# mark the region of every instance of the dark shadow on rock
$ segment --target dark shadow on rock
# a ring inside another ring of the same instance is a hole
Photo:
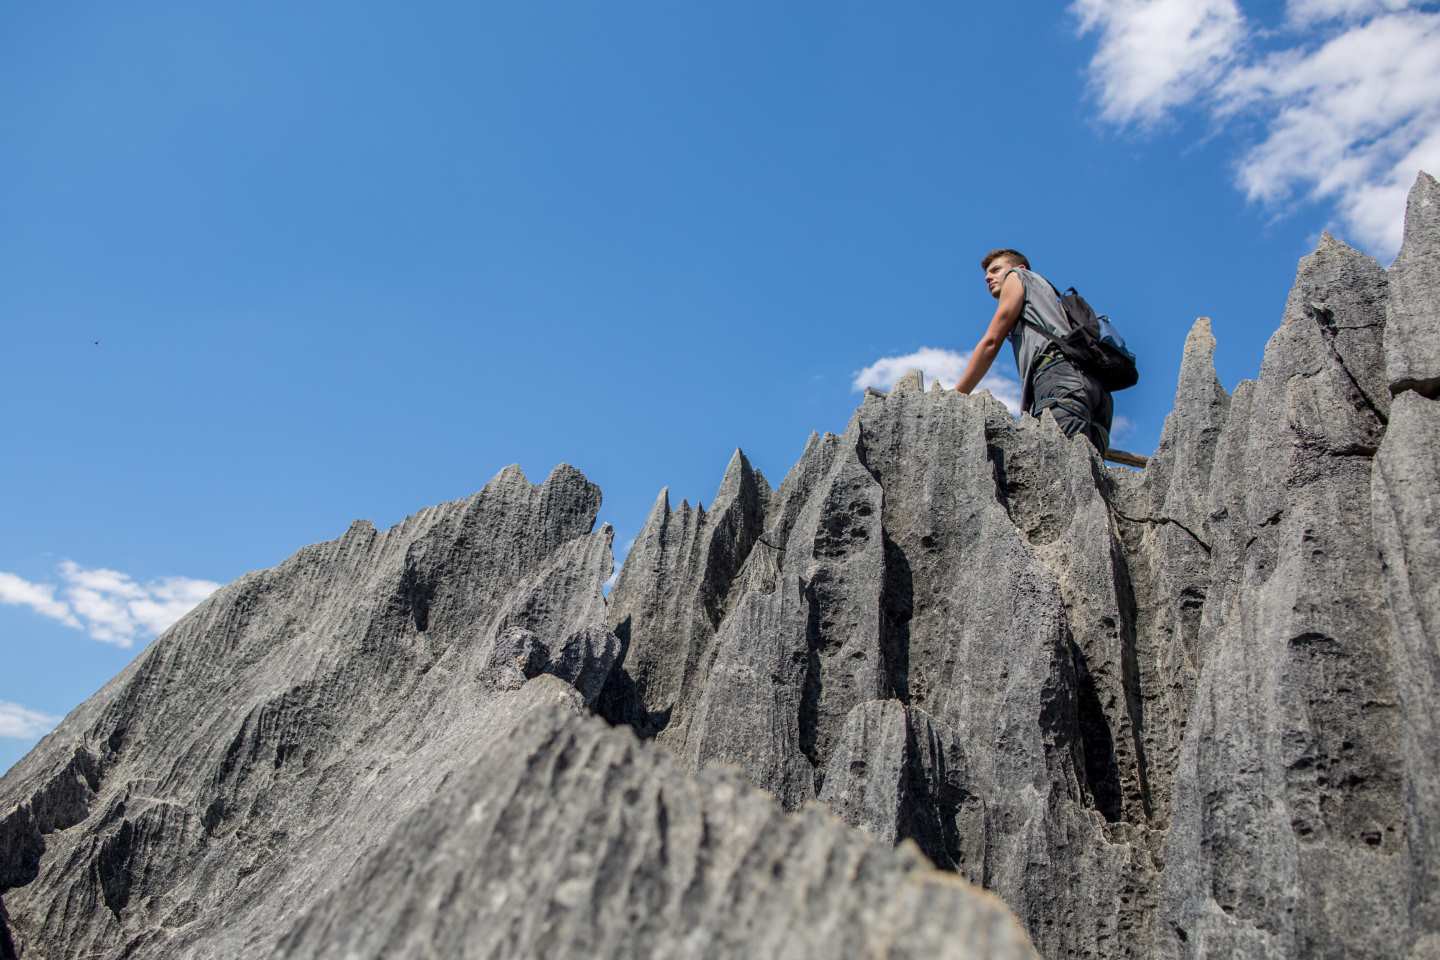
[[[1148,819],[1154,816],[1150,783],[1149,763],[1145,745],[1145,714],[1137,646],[1138,605],[1127,559],[1118,542],[1112,541],[1112,564],[1116,577],[1116,589],[1122,623],[1119,627],[1122,679],[1131,725],[1131,734],[1142,810]]]
[[[11,935],[8,914],[4,905],[3,897],[0,897],[0,960],[18,960],[18,954]]]
[[[1099,698],[1095,683],[1081,650],[1070,640],[1071,653],[1074,664],[1077,689],[1077,718],[1084,759],[1084,771],[1095,806],[1109,822],[1119,822],[1122,813],[1120,777],[1112,734]]]
[[[939,869],[958,871],[962,857],[961,839],[957,825],[961,807],[973,797],[961,787],[949,782],[950,773],[940,744],[921,744],[918,739],[928,731],[918,730],[913,718],[907,718],[907,756],[911,759],[907,765],[904,805],[900,815],[898,839],[911,839]],[[937,764],[929,768],[921,759],[927,756],[933,757]]]
[[[904,551],[882,530],[885,574],[881,600],[882,608],[880,622],[881,651],[887,675],[895,697],[903,704],[909,705],[910,635],[910,624],[913,614],[913,578],[910,563]]]
[[[116,833],[102,843],[96,862],[102,895],[106,905],[115,916],[119,917],[129,901],[132,881],[131,861],[135,851],[135,829],[132,821],[126,818]]]
[[[816,769],[815,786],[817,794],[823,785],[823,766],[816,754],[819,719],[819,706],[822,687],[820,652],[821,646],[825,641],[820,628],[820,604],[816,598],[813,584],[806,584],[804,588],[807,601],[806,646],[806,665],[799,708],[798,729],[800,751]]]
[[[620,651],[594,706],[595,713],[613,726],[628,726],[642,739],[652,739],[668,726],[674,707],[652,712],[645,710],[636,682],[625,666],[631,643],[632,620],[628,616],[613,629],[620,642]]]

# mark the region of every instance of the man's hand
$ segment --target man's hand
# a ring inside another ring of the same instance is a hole
[[[987,373],[1000,349],[1020,318],[1023,311],[1025,299],[1023,283],[1018,275],[1012,272],[1006,276],[1001,288],[997,308],[987,330],[971,354],[965,371],[956,385],[956,390],[963,394],[971,393]]]

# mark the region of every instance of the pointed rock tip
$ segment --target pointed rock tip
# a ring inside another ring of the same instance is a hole
[[[748,459],[741,448],[737,447],[733,452],[731,457],[727,464],[726,471],[727,475],[733,472],[753,469]]]
[[[1374,259],[1328,231],[1324,231],[1314,251],[1306,257],[1302,258],[1300,272],[1304,273],[1305,265],[1318,255],[1334,255],[1369,260]]]
[[[522,482],[528,485],[529,481],[521,466],[516,462],[501,469],[487,482],[486,487],[493,485],[504,483]]]
[[[546,481],[547,484],[558,479],[578,478],[587,482],[589,481],[579,469],[565,462],[561,462],[551,469],[547,477]]]
[[[896,382],[891,392],[896,394],[913,391],[922,393],[924,389],[924,374],[922,370],[915,368],[906,371],[904,375]]]
[[[728,496],[737,496],[746,483],[758,483],[759,479],[755,470],[741,449],[737,447],[728,463],[718,491],[712,503],[717,502]]]
[[[1186,405],[1187,398],[1193,398],[1204,404],[1213,402],[1216,390],[1220,388],[1214,364],[1215,339],[1212,332],[1210,317],[1198,317],[1192,326],[1184,345],[1174,404],[1176,410]]]
[[[1216,344],[1212,329],[1212,322],[1210,317],[1202,316],[1195,320],[1187,336],[1184,350],[1187,355],[1194,351],[1204,350],[1212,354]]]
[[[669,494],[669,486],[662,486],[647,516],[645,527],[649,527],[654,522],[668,514],[670,509]]]
[[[1421,170],[1407,198],[1402,244],[1399,259],[1407,261],[1413,258],[1433,256],[1433,252],[1440,243],[1440,185],[1433,176]]]

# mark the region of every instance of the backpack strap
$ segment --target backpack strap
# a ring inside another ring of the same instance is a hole
[[[1039,333],[1057,347],[1061,346],[1060,338],[1042,325],[1026,318],[1022,307],[1019,323],[1029,327]],[[1060,308],[1061,313],[1068,321],[1069,317],[1064,305],[1064,299],[1057,287],[1043,275],[1033,274],[1043,280],[1052,291]],[[1007,277],[1023,268],[1013,267],[1006,273]]]
[[[1051,332],[1041,325],[1024,317],[1022,312],[1020,323],[1031,328],[1048,340],[1054,345],[1063,351],[1062,339]]]

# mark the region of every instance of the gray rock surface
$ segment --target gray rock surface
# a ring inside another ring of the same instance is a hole
[[[592,532],[599,491],[566,467],[537,488],[507,470],[474,498],[425,511],[383,535],[365,525],[227,587],[161,639],[0,782],[0,957],[508,955],[1021,955],[1029,948],[978,884],[1004,900],[1045,957],[1440,957],[1440,577],[1440,218],[1435,181],[1422,175],[1411,197],[1403,251],[1390,271],[1328,235],[1303,262],[1257,378],[1227,394],[1215,376],[1210,323],[1197,321],[1185,345],[1173,413],[1144,472],[1106,466],[1084,439],[1066,440],[1050,418],[1013,420],[992,397],[962,397],[905,376],[887,396],[869,391],[842,435],[814,435],[777,490],[737,450],[709,510],[658,498],[607,602],[598,589],[610,569],[609,531]]]
[[[1435,297],[1435,291],[1440,288],[1440,183],[1423,171],[1408,197],[1404,240],[1400,253],[1390,272],[1392,290],[1387,319],[1385,341],[1388,381],[1392,392],[1416,391],[1430,399],[1440,399],[1440,304]]]
[[[1440,403],[1410,391],[1394,398],[1390,424],[1374,466],[1372,493],[1374,525],[1382,565],[1389,626],[1395,641],[1394,658],[1405,781],[1404,803],[1406,856],[1404,900],[1417,936],[1428,953],[1417,946],[1416,956],[1440,956],[1440,749],[1440,615],[1440,456]]]
[[[1375,262],[1328,237],[1302,262],[1281,326],[1267,347],[1260,377],[1221,431],[1212,477],[1212,521],[1205,530],[1216,562],[1200,624],[1208,646],[1180,751],[1162,884],[1157,954],[1178,956],[1386,956],[1409,937],[1400,867],[1404,836],[1392,641],[1386,629],[1380,566],[1367,509],[1372,462],[1389,414],[1381,361],[1386,277]]]
[[[1173,413],[1145,472],[1105,467],[1084,442],[1066,441],[1049,421],[1012,421],[994,401],[930,390],[912,373],[885,396],[869,392],[843,436],[813,438],[774,498],[755,501],[764,533],[728,579],[710,577],[732,612],[713,627],[724,640],[688,688],[628,688],[635,699],[608,712],[660,719],[646,730],[694,771],[723,758],[793,808],[813,797],[887,843],[912,839],[937,863],[993,890],[1015,909],[1046,956],[1392,956],[1434,949],[1440,772],[1431,757],[1440,677],[1434,411],[1425,365],[1440,347],[1436,182],[1422,175],[1411,198],[1404,251],[1391,272],[1327,235],[1302,266],[1258,378],[1227,394],[1215,377],[1210,323],[1198,321],[1186,344]],[[701,569],[667,568],[666,587],[632,556],[610,619],[644,650],[664,650],[686,627],[671,616],[629,617],[634,597],[694,588]],[[667,547],[664,529],[651,523],[641,539],[650,555]],[[687,717],[682,747],[667,735],[665,716]],[[713,739],[728,745],[713,754],[692,747]]]
[[[608,627],[601,586],[612,570],[610,529],[593,532],[600,491],[563,465],[538,487],[510,467],[472,498],[425,510],[382,534],[366,523],[223,589],[170,630],[0,781],[0,958],[310,956],[627,956],[827,955],[833,942],[892,955],[1034,957],[1024,930],[997,900],[929,867],[919,854],[878,844],[816,810],[794,818],[729,773],[689,780],[655,749],[587,714],[604,689],[623,644]],[[713,545],[729,520],[703,525]]]
[[[116,679],[78,709],[0,782],[0,873],[11,936],[21,957],[264,955],[295,909],[342,876],[410,811],[433,795],[468,753],[504,728],[503,695],[539,673],[555,673],[594,695],[620,647],[605,625],[600,585],[612,569],[609,528],[591,533],[601,493],[574,469],[560,466],[538,487],[509,467],[473,497],[423,511],[384,533],[359,522],[338,540],[306,548],[274,569],[251,574],[222,589],[159,639]]]
[[[542,704],[516,725],[512,740],[493,741],[356,869],[353,881],[327,895],[295,921],[276,954],[288,958],[426,956],[463,957],[1015,957],[1035,957],[1024,931],[1003,904],[934,869],[911,848],[891,849],[843,826],[817,806],[787,817],[768,796],[722,771],[687,777],[660,752],[600,721]],[[546,682],[559,689],[536,691],[545,701],[563,697],[564,685],[543,676],[521,690],[525,695]]]

